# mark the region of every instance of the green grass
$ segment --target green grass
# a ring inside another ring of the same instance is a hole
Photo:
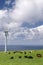
[[[6,52],[0,52],[0,65],[43,65],[43,55],[43,50],[32,50],[32,53],[29,53],[30,50],[25,50],[27,54],[24,54],[24,51],[22,51],[23,53],[22,54],[18,52],[14,54],[13,52],[15,51],[10,51],[10,55],[9,52],[5,53]],[[25,56],[32,56],[33,58],[34,59],[24,58],[24,56]],[[37,57],[36,53],[37,54],[41,54],[42,56],[42,57]],[[14,58],[15,59],[11,59],[12,55]],[[19,58],[19,56],[22,56],[22,58]]]

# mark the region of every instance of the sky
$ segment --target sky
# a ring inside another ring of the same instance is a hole
[[[4,45],[5,41],[5,37],[4,30],[6,30],[7,28],[8,32],[8,36],[7,40],[8,38],[8,43],[6,44],[11,45],[43,45],[43,0],[0,0],[0,45]]]

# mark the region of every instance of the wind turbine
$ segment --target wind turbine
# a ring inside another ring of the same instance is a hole
[[[9,20],[9,13],[8,15],[9,12],[9,8],[7,12],[7,17],[6,17],[2,20],[8,23],[2,24],[2,30],[4,31],[5,35],[5,52],[7,52],[7,46],[8,36],[9,28],[8,24]]]
[[[5,52],[7,52],[7,42],[8,32],[8,28],[6,28],[4,29],[5,37]]]

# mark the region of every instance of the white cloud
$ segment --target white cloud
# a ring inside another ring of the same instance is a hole
[[[0,17],[2,17],[2,21],[4,21],[6,24],[8,24],[8,27],[11,27],[11,28],[13,27],[13,28],[17,28],[20,27],[23,22],[28,22],[30,24],[34,25],[35,23],[40,22],[40,20],[43,20],[43,0],[16,0],[15,5],[13,4],[13,9],[11,11],[9,10],[8,12],[6,9],[5,11],[2,10],[0,14],[1,14]],[[9,0],[8,2],[12,0]],[[3,20],[3,19],[5,19]],[[4,18],[3,17],[4,17]],[[5,21],[6,21],[6,22]],[[9,23],[9,24],[8,23]]]
[[[31,28],[30,30],[29,28],[21,27],[21,26],[23,22],[28,22],[30,25],[32,24],[32,25],[39,22],[40,23],[40,21],[43,21],[43,0],[16,0],[15,7],[14,4],[12,4],[13,6],[12,10],[10,10],[8,11],[8,10],[0,10],[0,30],[1,28],[5,27],[5,28],[8,27],[10,29],[10,32],[9,32],[9,38],[11,40],[11,39],[18,39],[18,37],[20,37],[20,35],[22,35],[21,37],[23,37],[24,40],[27,40],[28,39],[28,40],[32,40],[32,39],[40,39],[43,38],[43,25],[39,26],[35,28]],[[10,3],[10,0],[9,0],[9,2],[7,2],[8,5]],[[4,35],[2,34],[2,36],[0,38]],[[24,36],[23,36],[24,35]]]
[[[7,10],[0,10],[0,19],[6,16],[6,14]]]
[[[25,22],[23,21],[27,22],[32,23],[36,24],[34,23],[41,21],[39,20],[43,20],[43,0],[17,0],[15,6],[14,8],[13,6],[13,9],[10,14],[11,18],[15,20],[17,22]]]
[[[13,31],[9,33],[9,37],[11,38],[8,39],[13,39],[11,40],[18,39],[22,40],[20,39],[25,40],[31,40],[35,39],[40,40],[38,39],[43,39],[43,32],[42,34],[43,30],[43,26],[41,26],[34,28],[30,29],[26,28],[20,28],[16,30],[13,29]]]

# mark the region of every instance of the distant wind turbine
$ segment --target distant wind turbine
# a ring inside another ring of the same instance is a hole
[[[8,31],[8,27],[3,27],[3,28],[5,35],[5,52],[7,52],[7,43]]]
[[[5,35],[5,52],[7,52],[7,42],[8,30],[6,30],[4,31]]]

